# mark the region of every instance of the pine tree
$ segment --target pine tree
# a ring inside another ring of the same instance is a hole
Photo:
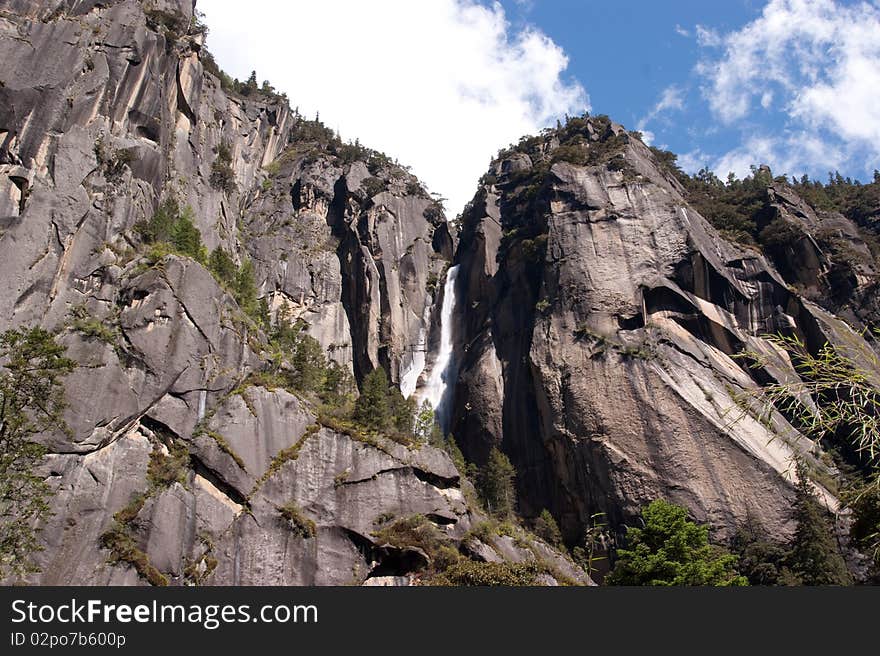
[[[709,544],[707,527],[698,525],[688,519],[686,509],[663,500],[656,500],[642,510],[643,528],[627,527],[626,548],[618,550],[618,560],[614,568],[605,581],[608,585],[653,586],[709,586],[748,585],[747,580],[735,572],[736,557]]]
[[[252,71],[252,72],[248,79],[240,89],[240,93],[245,96],[249,96],[257,92],[259,88],[257,80],[257,76],[256,71]]]
[[[799,462],[797,468],[798,482],[796,490],[795,513],[798,525],[792,543],[788,563],[789,567],[801,585],[852,585],[852,579],[840,553],[826,512],[822,507],[811,485],[805,467]]]
[[[208,260],[208,266],[210,270],[222,285],[229,287],[234,284],[237,269],[231,257],[222,247],[219,246],[212,251]]]
[[[39,549],[34,525],[49,514],[49,486],[33,471],[46,453],[45,448],[33,440],[40,433],[68,430],[61,416],[66,406],[62,378],[74,370],[75,362],[65,357],[65,349],[56,343],[52,335],[41,328],[8,330],[0,336],[0,400],[0,577],[35,570],[30,556]]]
[[[361,394],[355,405],[355,420],[369,429],[379,431],[385,430],[389,423],[391,414],[388,399],[388,380],[383,368],[377,367],[364,378]]]
[[[205,259],[205,250],[203,246],[200,232],[194,223],[193,218],[192,209],[187,207],[178,216],[172,225],[170,230],[169,241],[177,252],[190,257],[200,262],[204,263]]]
[[[259,308],[253,263],[248,259],[244,259],[236,274],[232,291],[236,301],[245,313],[256,320],[259,314]]]
[[[545,508],[535,522],[534,532],[549,544],[557,548],[563,545],[563,540],[561,532],[555,519],[551,513]]]
[[[403,396],[400,390],[395,384],[388,388],[388,402],[392,425],[394,430],[400,435],[408,439],[413,437],[414,423],[417,407],[415,398],[411,396],[408,400]]]
[[[493,448],[489,455],[487,463],[481,474],[481,492],[484,500],[490,512],[498,518],[507,519],[513,514],[516,504],[515,482],[516,476],[515,469],[506,455],[497,448]]]
[[[324,384],[327,364],[323,348],[317,340],[306,334],[301,334],[298,339],[293,358],[293,363],[295,370],[295,388],[305,392],[321,390]]]

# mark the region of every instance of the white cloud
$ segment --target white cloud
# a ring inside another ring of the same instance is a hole
[[[532,27],[515,32],[498,3],[486,7],[473,0],[440,0],[428,3],[393,0],[372,2],[332,1],[281,3],[265,0],[200,0],[210,28],[209,45],[222,67],[243,80],[255,68],[261,81],[267,79],[290,96],[291,103],[308,116],[320,110],[321,120],[348,139],[359,138],[362,143],[384,151],[409,166],[433,190],[447,197],[450,214],[454,216],[475,193],[476,183],[496,151],[523,135],[536,132],[564,114],[578,114],[590,108],[587,94],[579,84],[562,78],[569,60],[563,50],[545,35]]]
[[[830,144],[812,133],[800,132],[786,134],[782,136],[762,134],[750,136],[738,147],[715,159],[711,167],[719,177],[725,178],[730,171],[742,178],[749,174],[751,165],[764,164],[770,165],[774,175],[799,175],[808,171],[823,172],[836,170],[845,167],[848,157],[840,146]]]
[[[682,89],[674,85],[664,88],[659,101],[654,108],[652,113],[655,115],[668,110],[679,110],[683,109],[684,95]]]
[[[660,98],[648,114],[638,121],[636,129],[640,131],[651,135],[650,139],[653,139],[653,133],[647,132],[645,129],[648,123],[654,120],[664,113],[671,111],[680,111],[684,109],[684,93],[683,89],[675,85],[671,85],[662,91]]]
[[[678,24],[676,24],[674,28],[675,32],[679,35],[683,37],[688,38],[691,36],[690,31]]]
[[[701,149],[698,148],[678,156],[677,163],[681,169],[687,173],[692,174],[697,173],[701,168],[710,167],[710,162],[711,158],[704,153]]]
[[[696,30],[697,40],[699,45],[705,47],[717,47],[722,44],[723,40],[719,33],[715,30],[701,25],[697,25]]]
[[[817,166],[825,169],[852,164],[858,157],[861,169],[866,159],[875,161],[880,153],[880,105],[877,94],[880,87],[880,4],[863,2],[848,5],[832,0],[770,0],[760,16],[737,31],[711,37],[698,38],[703,46],[720,46],[723,54],[710,56],[699,63],[696,71],[705,78],[704,95],[714,116],[726,125],[741,128],[747,137],[743,145],[724,156],[718,163],[738,172],[745,157],[760,157],[778,169],[800,170]],[[769,137],[754,136],[750,118],[757,103],[764,109],[778,111],[782,134]]]

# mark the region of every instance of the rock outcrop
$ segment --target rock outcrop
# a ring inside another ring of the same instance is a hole
[[[233,267],[251,266],[256,294],[272,317],[281,313],[316,339],[329,358],[359,378],[383,366],[393,381],[414,391],[423,370],[436,284],[452,255],[452,239],[440,207],[410,173],[380,153],[342,142],[318,122],[304,120],[277,94],[229,89],[206,50],[192,1],[36,2],[17,0],[0,7],[0,258],[5,284],[0,297],[1,329],[38,324],[55,331],[79,366],[66,382],[70,434],[44,435],[49,452],[42,470],[52,489],[51,518],[39,529],[45,549],[34,556],[40,571],[24,579],[37,584],[358,584],[370,580],[412,583],[433,555],[389,542],[380,531],[413,516],[428,524],[439,542],[463,553],[478,547],[503,554],[507,537],[478,539],[470,531],[487,519],[465,497],[462,478],[445,452],[426,446],[404,446],[383,438],[322,426],[314,402],[255,377],[269,365],[268,327],[206,262],[207,252],[226,252]],[[144,229],[169,198],[197,228],[204,251],[188,255],[151,246]],[[572,562],[523,532],[523,539],[505,559],[536,559],[540,553],[545,578],[551,571],[564,581],[589,581]]]
[[[839,214],[816,212],[780,181],[769,186],[761,220],[790,236],[765,252],[729,242],[689,205],[682,185],[638,138],[605,118],[577,119],[501,153],[456,227],[446,221],[441,206],[404,166],[293,112],[284,96],[226,79],[204,46],[204,30],[190,0],[10,0],[0,7],[0,330],[37,324],[53,331],[79,366],[66,380],[68,432],[40,436],[49,452],[41,472],[53,490],[50,519],[38,527],[44,548],[26,584],[411,585],[449,559],[533,565],[533,581],[548,584],[592,582],[568,556],[521,528],[487,520],[474,491],[445,450],[366,432],[321,407],[319,393],[277,384],[277,373],[291,364],[272,341],[283,320],[305,331],[336,368],[360,382],[378,367],[409,397],[431,369],[446,271],[458,264],[454,328],[456,381],[446,402],[453,434],[468,460],[480,465],[498,445],[516,465],[519,511],[528,520],[549,508],[570,544],[578,543],[600,512],[615,532],[658,496],[686,506],[724,540],[748,517],[780,539],[792,533],[792,456],[804,458],[819,480],[834,470],[780,414],[765,422],[742,401],[762,383],[795,375],[789,357],[761,335],[795,329],[813,349],[828,341],[870,348],[853,329],[877,322],[877,264],[856,226]],[[170,212],[192,240],[174,249],[150,237],[153,223]],[[775,364],[755,371],[735,356],[748,350],[767,354]],[[817,483],[830,507],[837,500]]]
[[[461,264],[457,297],[459,381],[453,397],[453,432],[469,460],[484,462],[491,447],[500,445],[517,467],[522,512],[532,517],[549,507],[569,539],[576,542],[599,512],[616,528],[635,519],[641,506],[660,496],[688,507],[698,520],[709,523],[720,540],[728,537],[749,517],[778,539],[791,534],[792,456],[806,458],[817,472],[828,472],[815,449],[778,415],[769,425],[742,407],[748,392],[758,389],[758,382],[794,376],[788,357],[760,336],[796,328],[814,349],[825,342],[868,345],[844,322],[796,291],[759,250],[729,243],[686,202],[684,189],[638,138],[604,118],[574,119],[566,126],[523,141],[496,159],[463,218],[456,264]],[[809,260],[795,253],[789,262],[799,275],[811,276],[814,287],[827,286],[819,254]],[[774,354],[779,366],[772,371],[753,371],[735,356],[745,351]],[[778,188],[769,191],[776,212],[785,218],[798,199]],[[856,239],[853,226],[839,225],[840,230]],[[800,207],[803,217],[818,220],[808,208]]]

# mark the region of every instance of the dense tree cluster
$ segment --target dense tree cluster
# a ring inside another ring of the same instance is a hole
[[[737,557],[709,543],[707,527],[698,525],[688,518],[686,509],[663,500],[656,500],[642,510],[642,528],[628,527],[625,548],[618,550],[616,566],[606,579],[608,585],[693,586],[716,586],[747,585],[747,580],[736,572]]]

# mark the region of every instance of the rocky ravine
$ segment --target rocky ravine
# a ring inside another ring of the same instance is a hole
[[[378,365],[414,389],[425,355],[412,347],[429,339],[434,286],[452,255],[452,238],[432,199],[409,173],[377,153],[336,143],[319,124],[303,120],[277,95],[228,93],[204,65],[203,37],[193,19],[193,3],[185,1],[17,1],[0,3],[0,260],[5,284],[0,296],[1,328],[38,324],[56,331],[80,366],[67,382],[69,436],[49,436],[45,473],[54,491],[51,520],[41,530],[46,549],[35,556],[41,571],[25,580],[40,584],[315,584],[406,583],[427,555],[381,542],[373,533],[397,519],[421,514],[476,560],[521,560],[538,557],[571,580],[587,580],[575,566],[535,539],[527,549],[506,538],[461,541],[484,518],[465,501],[460,475],[444,452],[426,446],[415,450],[378,438],[366,441],[320,426],[310,403],[286,391],[251,385],[249,375],[265,366],[267,337],[201,263],[175,255],[146,258],[135,225],[150,219],[163,199],[173,196],[190,208],[208,252],[221,245],[237,262],[252,261],[259,293],[274,313],[284,307],[292,320],[302,319],[330,358],[361,377]],[[157,484],[151,466],[174,461],[183,468],[182,480]],[[77,328],[76,317],[98,319],[100,334]],[[219,159],[228,165],[222,184],[211,181]],[[294,506],[301,515],[292,521],[279,511]],[[115,564],[108,546],[127,554]]]

